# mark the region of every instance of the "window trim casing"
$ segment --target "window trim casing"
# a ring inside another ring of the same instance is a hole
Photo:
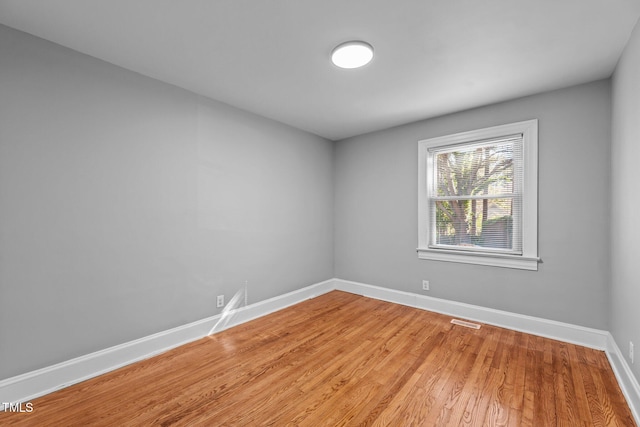
[[[538,218],[538,119],[529,120],[432,138],[419,141],[418,174],[418,258],[423,259],[530,270],[538,270]],[[427,220],[431,215],[428,197],[428,150],[432,148],[473,142],[522,133],[523,158],[522,237],[522,255],[436,248],[429,248],[431,228]]]

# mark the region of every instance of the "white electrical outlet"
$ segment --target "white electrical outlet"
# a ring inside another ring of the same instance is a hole
[[[422,283],[422,289],[425,290],[430,290],[430,285],[428,280],[423,280]]]
[[[631,363],[633,364],[634,362],[634,345],[632,341],[630,341],[629,344],[629,358]]]
[[[218,295],[217,298],[217,307],[219,308],[224,306],[224,295]]]

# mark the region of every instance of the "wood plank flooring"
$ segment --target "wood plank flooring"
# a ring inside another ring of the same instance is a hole
[[[32,413],[0,413],[0,425],[35,426],[136,426],[141,425],[274,426],[636,426],[606,358],[603,352],[486,325],[476,330],[450,324],[451,317],[342,292],[335,291],[237,327],[34,400]]]

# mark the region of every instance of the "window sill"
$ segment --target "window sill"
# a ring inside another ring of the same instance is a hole
[[[439,249],[430,249],[418,248],[417,250],[419,259],[464,263],[489,266],[537,271],[540,259],[536,257],[527,257],[518,255],[496,254],[473,252],[452,251]]]

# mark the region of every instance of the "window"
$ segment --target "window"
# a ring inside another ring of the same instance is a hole
[[[538,259],[537,243],[537,119],[419,141],[419,241],[418,254],[421,259],[448,261],[532,270],[537,270]]]

